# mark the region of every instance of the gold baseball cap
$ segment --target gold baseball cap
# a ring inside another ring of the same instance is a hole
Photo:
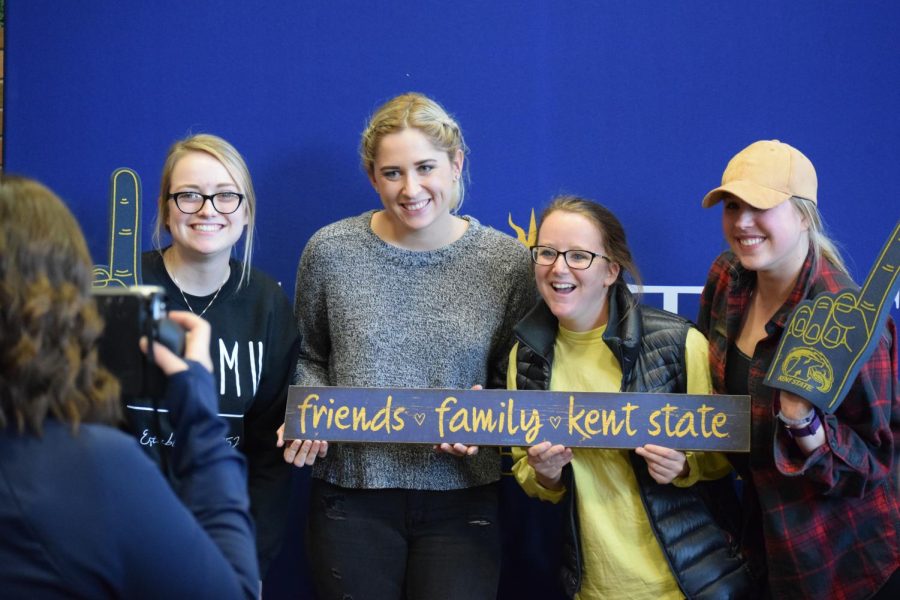
[[[765,209],[773,208],[793,196],[797,196],[817,203],[817,178],[815,170],[808,158],[795,148],[777,140],[765,140],[756,142],[745,148],[730,160],[722,177],[722,185],[706,194],[702,202],[704,208],[711,207],[728,195],[732,195],[756,208]]]

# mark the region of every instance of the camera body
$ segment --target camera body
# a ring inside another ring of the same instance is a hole
[[[99,361],[120,380],[123,398],[160,398],[164,392],[166,376],[150,358],[142,353],[138,345],[141,336],[162,344],[181,357],[184,353],[185,333],[182,327],[166,317],[165,291],[161,286],[140,286],[93,288],[92,293],[105,324],[104,332],[98,342]]]

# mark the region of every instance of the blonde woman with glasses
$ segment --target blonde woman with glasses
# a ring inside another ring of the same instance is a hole
[[[169,150],[162,172],[155,235],[158,249],[144,253],[142,264],[143,283],[164,286],[170,308],[189,311],[208,320],[212,328],[211,351],[219,400],[219,411],[229,424],[227,442],[241,450],[248,460],[248,484],[252,513],[256,522],[260,571],[263,576],[279,548],[285,526],[290,477],[276,445],[276,431],[283,419],[286,397],[298,349],[298,337],[287,295],[273,279],[251,265],[257,201],[248,169],[242,156],[228,141],[213,135],[197,134],[175,143]],[[163,431],[157,431],[155,421],[146,410],[134,410],[128,415],[136,434],[154,456],[175,442],[162,418]],[[162,246],[163,237],[168,237],[169,245]]]

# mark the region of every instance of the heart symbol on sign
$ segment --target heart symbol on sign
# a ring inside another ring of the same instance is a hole
[[[425,414],[423,413],[415,413],[413,416],[418,425],[421,426],[423,423],[425,419]]]
[[[561,422],[561,417],[559,416],[552,416],[548,418],[551,425],[552,425],[554,429],[558,429],[559,426]]]

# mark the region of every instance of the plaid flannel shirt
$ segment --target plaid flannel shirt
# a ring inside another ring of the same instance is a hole
[[[750,455],[732,455],[732,461],[744,480],[743,550],[753,563],[767,567],[769,590],[773,598],[865,598],[877,591],[900,564],[900,503],[898,499],[897,474],[898,432],[900,428],[900,393],[898,389],[897,334],[893,321],[889,319],[873,354],[861,370],[843,403],[833,415],[822,415],[827,442],[807,457],[802,454],[776,417],[778,392],[762,384],[788,317],[798,303],[823,291],[836,291],[856,284],[824,259],[817,268],[811,251],[789,298],[766,326],[767,336],[757,344],[751,363],[748,385],[751,402],[752,433]],[[712,266],[701,298],[699,329],[709,338],[712,381],[716,393],[727,393],[725,380],[727,348],[735,341],[756,280],[756,273],[742,268],[732,252],[724,252]]]

